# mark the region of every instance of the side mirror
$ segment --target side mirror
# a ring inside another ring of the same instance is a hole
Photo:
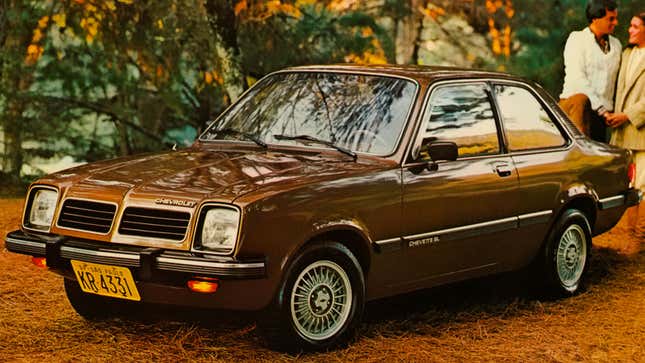
[[[457,159],[458,155],[458,149],[457,145],[453,142],[449,141],[437,141],[433,138],[426,138],[422,140],[422,144],[419,150],[419,155],[427,154],[433,162],[442,161],[453,161]]]

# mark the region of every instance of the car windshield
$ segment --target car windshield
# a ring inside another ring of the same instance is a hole
[[[201,135],[200,140],[248,140],[251,135],[257,140],[269,144],[293,145],[298,144],[325,147],[320,141],[327,142],[331,145],[353,151],[379,155],[391,154],[395,150],[416,92],[416,85],[410,80],[371,75],[300,72],[288,73],[278,73],[266,78],[254,87],[237,103],[218,119]],[[320,142],[311,143],[312,138]]]

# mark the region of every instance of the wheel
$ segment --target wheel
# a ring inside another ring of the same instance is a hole
[[[74,310],[85,319],[94,321],[106,319],[119,316],[126,314],[130,311],[132,304],[127,302],[111,298],[86,293],[82,291],[77,281],[65,278],[64,281],[64,286],[67,297]]]
[[[364,306],[365,287],[363,271],[357,259],[344,245],[334,242],[327,242],[307,247],[294,261],[287,272],[284,282],[277,296],[273,311],[268,311],[264,319],[259,320],[259,326],[271,347],[283,350],[323,350],[346,343],[354,334],[361,318]]]
[[[546,276],[546,287],[549,294],[556,296],[568,296],[578,292],[582,285],[587,270],[591,249],[591,228],[585,215],[578,210],[570,209],[565,211],[555,224],[549,235],[545,249],[544,268]]]

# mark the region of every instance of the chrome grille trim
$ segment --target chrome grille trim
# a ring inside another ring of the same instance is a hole
[[[92,233],[105,234],[109,233],[115,218],[117,208],[117,204],[90,200],[69,198],[64,201],[57,220],[57,227],[62,228]]]
[[[152,238],[157,238],[175,241],[183,241],[186,235],[191,216],[191,213],[173,210],[155,209],[136,207],[127,207],[123,213],[119,226],[118,233],[122,235],[136,236]]]

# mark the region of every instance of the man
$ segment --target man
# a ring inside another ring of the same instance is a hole
[[[560,105],[580,131],[597,141],[606,142],[607,138],[604,114],[613,110],[615,84],[621,57],[621,45],[619,40],[611,35],[617,24],[617,5],[615,0],[590,0],[586,7],[586,15],[590,25],[581,31],[575,31],[570,34],[567,40],[564,51],[565,78],[562,92],[560,96]]]
[[[610,143],[627,148],[632,150],[636,167],[636,175],[635,188],[645,189],[645,12],[642,12],[631,19],[629,30],[629,46],[623,53],[618,80],[615,109],[617,113],[609,113],[606,118],[607,125],[613,128],[612,136]],[[645,201],[638,206],[633,207],[629,214],[629,223],[636,237],[645,240]]]

